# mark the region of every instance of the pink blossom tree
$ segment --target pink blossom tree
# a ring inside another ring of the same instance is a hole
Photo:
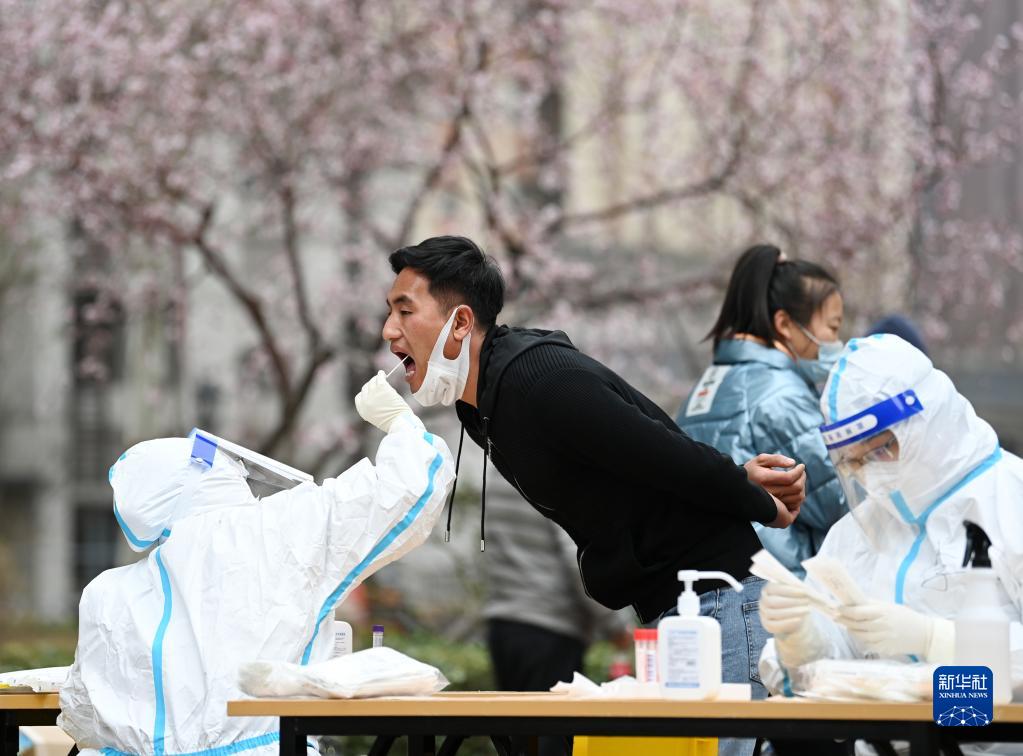
[[[678,328],[681,313],[708,302],[738,250],[754,240],[775,239],[792,255],[819,259],[840,270],[853,309],[865,315],[903,304],[930,318],[932,335],[962,291],[949,285],[923,303],[912,291],[932,272],[952,282],[969,273],[982,306],[1006,307],[1005,273],[1023,271],[1019,244],[1011,230],[984,222],[980,238],[952,215],[968,172],[1003,155],[1018,137],[1019,95],[1006,86],[1007,72],[1018,65],[1019,27],[984,38],[975,2],[955,0],[853,4],[800,0],[791,3],[660,0],[645,3],[481,0],[365,3],[360,0],[254,0],[244,3],[0,0],[0,55],[6,80],[0,95],[0,144],[5,185],[24,187],[35,208],[70,222],[111,263],[100,281],[124,307],[165,299],[181,333],[190,303],[189,260],[197,258],[248,323],[254,366],[276,397],[274,418],[254,431],[256,446],[270,453],[317,422],[303,411],[322,376],[341,366],[351,394],[374,369],[389,251],[437,232],[477,236],[501,259],[510,284],[508,319],[577,324],[586,346],[679,393],[679,376],[659,356],[698,335]],[[360,444],[353,426],[320,422],[315,465]]]

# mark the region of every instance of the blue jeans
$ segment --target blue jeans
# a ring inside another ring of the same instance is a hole
[[[759,614],[759,598],[765,581],[755,576],[750,576],[742,581],[743,592],[739,593],[730,588],[715,589],[699,595],[701,615],[716,618],[721,625],[722,681],[730,683],[750,683],[753,699],[767,698],[767,692],[761,681],[758,666],[760,654],[769,636],[761,624]],[[719,756],[751,756],[756,741],[748,739],[720,739],[719,744]],[[661,617],[677,615],[677,608],[672,608]]]

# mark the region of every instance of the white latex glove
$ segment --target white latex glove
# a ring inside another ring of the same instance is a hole
[[[795,667],[815,660],[823,655],[825,641],[811,614],[811,607],[806,592],[798,586],[770,582],[763,588],[759,602],[760,619],[763,627],[774,635],[776,649],[780,660],[785,666]]]
[[[884,602],[869,602],[842,607],[836,621],[845,626],[863,651],[872,652],[881,657],[888,657],[904,655],[918,655],[930,662],[950,662],[954,652],[954,623],[949,620],[926,615],[902,605]]]
[[[386,380],[385,373],[381,370],[365,384],[355,398],[355,406],[359,414],[363,419],[385,432],[389,432],[396,419],[406,413],[412,413],[410,406]]]

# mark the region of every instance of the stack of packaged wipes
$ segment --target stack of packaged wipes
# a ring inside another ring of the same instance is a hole
[[[66,666],[15,671],[0,674],[0,693],[50,693],[59,692],[67,677],[70,668]]]

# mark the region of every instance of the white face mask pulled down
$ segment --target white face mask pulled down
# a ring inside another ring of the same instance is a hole
[[[451,406],[461,397],[467,381],[470,364],[470,351],[471,333],[464,339],[457,357],[449,360],[444,354],[444,346],[453,326],[454,320],[459,308],[455,308],[440,333],[429,358],[423,383],[412,395],[420,405],[427,407],[437,405]]]

